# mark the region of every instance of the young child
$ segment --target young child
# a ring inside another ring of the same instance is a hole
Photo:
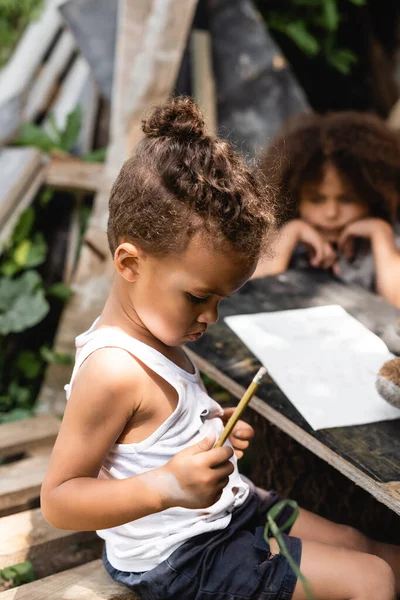
[[[90,329],[77,338],[76,364],[67,390],[68,402],[42,490],[42,508],[45,518],[57,528],[96,530],[105,541],[104,565],[111,576],[149,600],[305,599],[305,593],[273,538],[268,544],[262,537],[267,510],[279,499],[276,492],[263,492],[238,474],[237,462],[253,434],[251,426],[239,421],[224,448],[213,447],[233,409],[224,410],[206,394],[198,372],[183,349],[184,343],[197,340],[218,317],[218,304],[251,277],[259,257],[270,242],[275,227],[272,200],[260,174],[251,171],[227,142],[206,134],[200,112],[189,98],[177,98],[156,109],[143,124],[144,138],[138,145],[134,156],[125,163],[111,191],[108,236],[115,267],[115,278],[103,312]],[[372,542],[353,529],[331,523],[302,509],[290,535],[284,535],[288,549],[310,582],[318,599],[393,600],[395,583],[390,563],[399,576],[397,547]],[[290,511],[278,518],[278,525],[287,521]]]
[[[376,116],[348,111],[340,113],[304,115],[297,116],[272,142],[260,161],[260,166],[271,182],[273,181],[282,199],[286,199],[286,218],[276,248],[275,257],[260,262],[256,276],[280,273],[290,266],[296,268],[305,265],[326,269],[332,268],[334,273],[344,281],[357,283],[380,294],[390,302],[400,307],[400,254],[396,246],[395,227],[400,197],[400,137],[388,128],[384,122]]]

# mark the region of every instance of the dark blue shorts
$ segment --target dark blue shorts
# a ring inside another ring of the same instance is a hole
[[[280,499],[276,491],[263,495],[256,492],[253,485],[252,489],[244,504],[233,513],[231,521],[227,528],[219,531],[208,532],[197,536],[182,545],[163,562],[150,571],[139,573],[122,572],[112,567],[108,561],[104,550],[103,561],[106,569],[113,579],[126,585],[144,600],[291,600],[297,579],[286,558],[282,554],[272,555],[268,543],[263,536],[266,512]],[[296,563],[300,566],[301,552],[301,539],[282,534],[289,552]],[[278,526],[283,525],[291,515],[292,509],[288,508],[276,520]]]

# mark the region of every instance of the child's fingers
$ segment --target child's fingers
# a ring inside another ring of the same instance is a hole
[[[232,444],[235,451],[238,450],[243,450],[247,449],[249,445],[249,441],[245,440],[239,440],[235,439]]]
[[[235,439],[248,440],[253,438],[255,434],[254,429],[249,425],[242,421],[239,421],[234,429],[232,433]]]

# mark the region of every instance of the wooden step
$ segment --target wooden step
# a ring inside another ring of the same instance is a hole
[[[102,564],[101,560],[96,560],[65,571],[0,593],[0,600],[80,600],[139,600],[138,596],[129,591],[126,587],[115,582],[109,577]]]
[[[95,539],[96,535],[94,531],[81,532],[56,529],[47,523],[42,514],[40,508],[36,508],[0,518],[0,569],[33,559],[44,554],[56,552],[79,542]]]
[[[60,420],[57,417],[44,415],[0,425],[0,457],[12,456],[21,452],[33,451],[37,446],[50,445],[54,444],[60,424]]]
[[[40,494],[40,488],[46,472],[50,457],[50,453],[23,459],[0,467],[0,515],[4,515],[8,511],[13,508],[18,509],[38,498]]]

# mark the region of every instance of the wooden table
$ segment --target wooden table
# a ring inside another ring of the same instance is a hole
[[[359,287],[343,284],[320,271],[289,271],[281,275],[250,281],[237,293],[221,303],[219,322],[210,328],[202,338],[189,346],[189,352],[201,370],[239,398],[259,366],[259,362],[242,342],[224,322],[224,317],[239,314],[300,308],[337,303],[388,343],[387,332],[400,315],[400,311],[379,297]],[[400,515],[400,420],[380,422],[366,425],[336,428],[314,431],[274,382],[269,380],[261,386],[251,404],[252,408],[291,437],[328,463],[396,513]]]

